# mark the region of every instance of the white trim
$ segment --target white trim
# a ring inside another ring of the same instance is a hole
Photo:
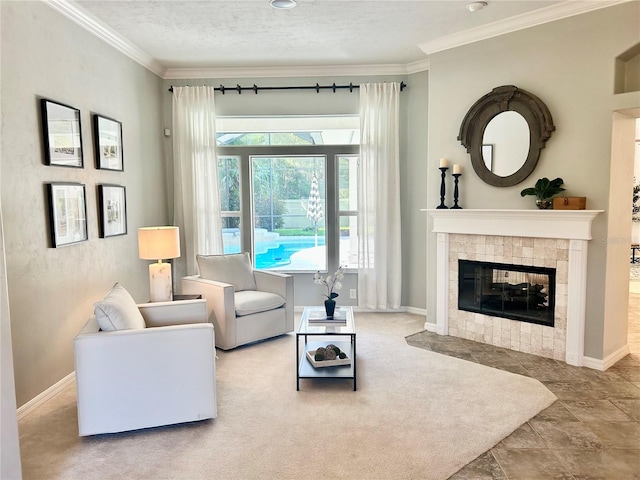
[[[18,420],[22,419],[35,410],[54,397],[65,388],[75,382],[75,371],[74,371],[23,405],[17,409]]]
[[[406,306],[406,313],[414,314],[424,316],[426,317],[427,313],[426,309],[408,306],[407,308]]]
[[[566,363],[575,366],[582,366],[584,362],[584,346],[586,303],[587,270],[588,250],[588,240],[569,240],[569,247],[567,297],[566,353],[565,357]]]
[[[238,78],[315,77],[349,75],[355,76],[372,75],[405,75],[429,70],[429,60],[425,59],[407,64],[347,65],[232,68],[167,68],[151,56],[83,8],[72,0],[41,0],[41,1],[163,79],[228,78]],[[579,0],[565,2],[476,28],[441,37],[435,40],[418,44],[419,48],[428,55],[437,52],[568,17],[628,2],[634,0]]]
[[[583,357],[582,366],[602,371],[605,371],[621,359],[630,353],[630,349],[628,343],[611,354],[606,356],[604,360],[597,359],[589,357]]]
[[[426,331],[434,333],[440,334],[438,331],[438,324],[425,321],[424,328]]]
[[[162,78],[165,72],[165,69],[158,61],[107,25],[92,15],[72,0],[42,0],[42,2],[54,9],[122,53],[157,75]]]
[[[317,66],[269,67],[240,67],[184,68],[167,68],[164,74],[164,79],[246,78],[267,78],[349,76],[384,75],[405,75],[409,73],[408,65],[396,64],[381,64],[379,65],[339,65]],[[423,69],[423,65],[410,64]],[[410,72],[414,73],[420,69]]]
[[[567,1],[537,10],[494,22],[483,26],[444,36],[428,42],[421,43],[417,46],[428,55],[438,52],[480,41],[569,17],[628,2],[633,0],[593,0],[591,1]]]
[[[429,59],[421,60],[407,64],[407,74],[411,74],[418,73],[424,71],[428,71],[430,67],[430,63]]]
[[[421,209],[433,217],[433,232],[486,235],[591,240],[591,224],[593,219],[604,210],[549,210],[531,209],[527,210],[507,209]]]
[[[450,271],[449,266],[449,234],[445,233],[437,233],[437,243],[436,247],[437,251],[436,264],[437,275],[436,296],[436,304],[437,332],[441,335],[448,335],[449,292],[449,275]]]

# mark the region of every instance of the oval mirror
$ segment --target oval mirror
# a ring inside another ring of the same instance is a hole
[[[539,98],[514,86],[501,86],[479,99],[470,109],[463,120],[458,138],[467,149],[475,172],[486,183],[496,186],[511,186],[520,183],[532,173],[538,161],[541,150],[555,129],[549,110]]]
[[[524,164],[527,158],[529,149],[529,128],[525,119],[520,113],[513,111],[505,111],[492,118],[485,129],[482,142],[482,154],[486,169],[500,177],[507,177],[516,173]]]

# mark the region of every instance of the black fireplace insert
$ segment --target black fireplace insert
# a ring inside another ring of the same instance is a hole
[[[554,319],[556,270],[552,268],[463,260],[459,260],[458,287],[458,309],[497,317],[501,317],[554,327]]]

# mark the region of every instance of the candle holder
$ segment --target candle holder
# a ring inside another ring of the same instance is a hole
[[[461,209],[463,208],[458,205],[459,189],[458,187],[459,177],[462,175],[453,173],[454,181],[454,185],[455,183],[454,190],[454,205],[450,208],[453,209]]]
[[[447,209],[448,207],[444,204],[445,192],[445,180],[446,170],[448,170],[448,167],[438,167],[441,172],[441,179],[440,196],[441,202],[437,209]]]

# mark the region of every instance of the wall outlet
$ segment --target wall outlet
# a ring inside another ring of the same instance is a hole
[[[355,299],[357,298],[356,293],[356,289],[350,289],[350,297],[351,299]]]

